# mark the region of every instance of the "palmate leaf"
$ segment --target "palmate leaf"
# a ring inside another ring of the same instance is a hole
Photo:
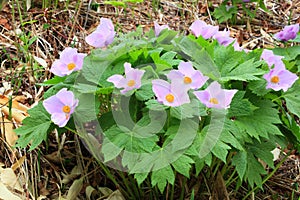
[[[250,136],[255,138],[259,140],[260,137],[268,138],[269,133],[270,134],[277,135],[281,135],[281,133],[277,126],[274,124],[280,124],[281,120],[279,119],[278,110],[274,108],[275,104],[268,100],[259,100],[253,104],[257,107],[259,107],[255,110],[254,110],[252,115],[244,116],[237,117],[235,121],[234,122],[238,128],[250,135]]]
[[[192,99],[190,103],[181,105],[182,106],[172,107],[170,109],[170,115],[180,120],[188,118],[192,118],[196,116],[203,116],[207,115],[206,111],[206,107],[198,100],[194,99]]]
[[[231,117],[235,117],[251,115],[255,109],[256,107],[247,99],[243,99],[245,92],[241,91],[238,91],[234,96],[230,105],[228,116]]]
[[[220,23],[221,23],[230,19],[237,13],[237,8],[238,7],[234,6],[227,8],[226,5],[222,4],[222,5],[215,9],[214,13],[213,11],[213,16],[217,18]]]
[[[258,159],[265,162],[268,166],[274,168],[273,158],[273,154],[271,152],[276,146],[275,142],[271,141],[267,141],[259,142],[258,140],[254,140],[253,144],[247,144],[247,147],[245,151],[240,151],[235,154],[232,160],[232,164],[235,166],[239,176],[240,180],[247,180],[249,184],[253,189],[254,185],[254,184],[259,186],[260,188],[262,185],[262,179],[261,175],[266,174],[266,172],[264,168],[261,163]]]
[[[214,60],[219,69],[221,73],[221,76],[226,76],[230,71],[236,67],[242,58],[242,56],[243,52],[235,51],[233,47],[226,47],[222,45],[218,45],[220,46],[215,46],[214,55]]]
[[[29,117],[25,118],[23,121],[23,126],[22,126],[14,131],[20,136],[17,142],[16,146],[19,147],[24,148],[29,144],[31,144],[30,149],[31,150],[35,149],[43,140],[46,141],[48,133],[49,133],[53,130],[55,126],[53,125],[52,125],[50,116],[43,106],[41,102],[39,104],[29,110],[28,111]]]
[[[170,165],[165,167],[160,169],[152,172],[151,178],[151,182],[152,186],[153,186],[157,185],[161,193],[163,193],[164,190],[168,182],[169,183],[173,185],[175,180],[175,176],[173,171]]]
[[[299,101],[300,95],[300,82],[299,80],[295,83],[294,83],[293,87],[289,89],[286,93],[283,94],[283,96],[286,102],[286,105],[289,111],[294,114],[298,116],[300,119],[300,105]]]
[[[188,178],[190,177],[190,173],[189,173],[191,168],[191,164],[194,163],[194,160],[189,157],[185,155],[183,155],[180,157],[174,162],[173,161],[172,165],[176,171],[180,173]]]
[[[236,67],[229,72],[225,74],[222,74],[222,76],[220,79],[220,81],[226,82],[232,80],[248,81],[255,80],[259,80],[261,79],[255,76],[261,75],[265,73],[265,71],[258,68],[262,63],[262,61],[254,61],[254,58],[251,59],[246,61]]]
[[[192,39],[194,38],[184,37],[176,44],[178,47],[178,53],[182,55],[185,59],[192,61],[194,60],[193,65],[197,70],[199,70],[205,75],[215,80],[219,77],[220,77],[220,74],[218,68],[215,64],[211,57],[207,52],[207,51],[200,46],[197,42]]]
[[[156,146],[156,142],[159,138],[154,134],[150,137],[148,133],[146,138],[144,134],[143,136],[143,133],[131,131],[129,130],[125,130],[126,128],[125,127],[121,129],[121,128],[116,125],[114,125],[109,129],[105,132],[105,136],[109,139],[110,142],[122,149],[124,148],[126,150],[132,152],[140,153],[141,152],[148,152],[152,151],[154,146]]]

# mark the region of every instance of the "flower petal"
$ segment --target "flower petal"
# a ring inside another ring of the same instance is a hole
[[[72,62],[73,62],[73,56],[76,55],[77,55],[77,49],[75,48],[68,47],[64,49],[60,54],[60,59],[63,63],[68,64]]]
[[[126,87],[126,85],[127,83],[125,78],[121,75],[113,75],[107,79],[108,82],[112,82],[116,88],[122,88]]]
[[[68,92],[66,88],[64,88],[60,90],[56,95],[57,98],[65,105],[70,106],[70,108],[75,105],[77,106],[77,100],[76,100],[74,95],[73,92],[69,91]]]
[[[57,113],[62,112],[62,109],[64,105],[55,95],[53,96],[52,96],[48,98],[43,101],[43,106],[45,107],[46,111],[52,115],[53,113]]]
[[[170,87],[171,87],[169,83],[166,81],[159,79],[155,79],[157,80],[152,80],[152,89],[154,93],[157,98],[158,101],[162,103],[165,102],[166,102],[166,100],[165,98],[167,94],[171,93]]]
[[[50,71],[54,74],[58,76],[62,77],[71,73],[73,71],[69,71],[67,68],[66,64],[62,62],[59,60],[55,60],[52,65]]]
[[[65,113],[61,112],[59,113],[55,113],[51,115],[51,118],[52,122],[60,127],[64,127],[66,125],[70,118],[70,115],[66,115]]]
[[[156,22],[154,22],[154,28],[155,36],[158,37],[161,31],[165,29],[169,29],[169,26],[167,25],[160,25]]]

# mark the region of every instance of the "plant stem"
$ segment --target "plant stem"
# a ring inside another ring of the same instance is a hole
[[[124,183],[126,188],[129,193],[130,193],[131,197],[135,197],[133,191],[132,192],[131,188],[128,183],[128,179],[124,176],[124,172],[119,172],[119,174],[121,177],[123,181],[123,183]]]

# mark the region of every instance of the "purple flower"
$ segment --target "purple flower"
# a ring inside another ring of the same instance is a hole
[[[269,71],[270,72],[266,74],[262,77],[268,82],[266,88],[267,89],[271,88],[272,89],[276,91],[278,91],[282,89],[284,92],[288,90],[294,83],[298,78],[298,76],[297,75],[292,73],[284,68],[283,68],[280,66],[275,66],[274,68]]]
[[[243,50],[239,45],[235,38],[230,37],[230,31],[222,30],[224,31],[219,31],[212,37],[217,40],[219,44],[225,46],[225,47],[233,43],[233,46],[236,51],[241,51]]]
[[[243,0],[243,2],[247,3],[251,1],[252,0]]]
[[[125,64],[124,62],[125,73],[125,77],[121,75],[114,75],[108,78],[107,81],[112,82],[116,88],[124,88],[124,89],[120,91],[123,95],[124,94],[128,91],[135,89],[137,89],[141,87],[141,79],[145,71],[143,70],[142,70],[131,68],[131,64],[126,62]]]
[[[52,96],[45,100],[44,99],[43,105],[47,111],[47,112],[51,114],[51,120],[52,120],[54,124],[58,125],[60,127],[64,127],[67,123],[70,118],[70,115],[74,112],[75,108],[78,104],[78,100],[76,99],[75,98],[73,93],[65,88],[62,88],[56,95]]]
[[[192,33],[197,37],[199,37],[201,35],[204,39],[208,39],[212,37],[213,36],[217,33],[219,28],[218,26],[214,26],[206,24],[204,21],[200,20],[195,20],[190,27]]]
[[[197,98],[204,104],[209,108],[213,108],[226,109],[230,107],[230,104],[233,97],[238,90],[231,90],[221,89],[221,85],[218,82],[214,81],[204,90],[202,91],[195,91],[194,93]]]
[[[297,34],[299,31],[299,24],[297,24],[293,25],[285,26],[283,30],[275,34],[274,37],[275,39],[283,41],[287,41],[293,39],[295,39],[297,35]]]
[[[164,80],[158,79],[152,81],[152,89],[155,94],[156,98],[157,96],[157,101],[164,104],[164,105],[174,107],[179,106],[183,104],[191,102],[190,101],[189,96],[186,88],[182,87],[182,83],[173,80],[171,84]]]
[[[101,48],[106,46],[112,43],[115,35],[116,33],[114,30],[114,26],[111,20],[106,18],[101,18],[100,20],[100,24],[93,33],[92,33],[85,38],[86,42],[90,45],[97,48]]]
[[[76,48],[66,47],[60,54],[60,59],[54,61],[50,70],[52,73],[58,76],[62,77],[70,74],[74,71],[77,71],[81,69],[83,64],[84,56],[85,58],[86,54],[80,53],[78,53]]]
[[[234,42],[235,40],[234,38],[230,37],[230,31],[222,30],[224,31],[219,31],[212,37],[217,40],[220,45],[227,46]]]
[[[154,26],[155,36],[158,37],[161,31],[165,29],[170,29],[168,25],[160,25],[156,22],[154,22]]]
[[[273,51],[265,49],[264,49],[262,53],[260,58],[266,61],[266,62],[270,68],[274,65],[278,67],[280,67],[284,69],[285,67],[283,61],[282,63],[282,58],[284,58],[283,56],[279,56],[274,54]]]
[[[177,81],[179,81],[184,85],[188,86],[188,88],[195,89],[201,88],[205,83],[208,79],[209,78],[205,76],[199,71],[194,69],[191,62],[181,62],[178,67],[178,70],[171,70],[168,74],[167,76],[172,82],[176,80]]]

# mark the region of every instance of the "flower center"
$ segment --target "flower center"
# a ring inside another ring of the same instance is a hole
[[[172,103],[174,100],[174,95],[170,94],[167,94],[165,98],[169,103]]]
[[[184,82],[185,84],[189,84],[192,83],[192,79],[190,77],[186,76],[184,78]]]
[[[76,64],[74,63],[69,63],[67,66],[68,70],[73,70],[76,66]]]
[[[218,104],[219,103],[217,99],[215,98],[210,98],[209,102],[213,104]]]
[[[70,113],[71,109],[69,106],[63,106],[62,111],[65,113]]]
[[[130,88],[131,87],[135,85],[135,81],[133,80],[129,80],[127,84]]]
[[[271,78],[271,82],[274,83],[278,83],[280,80],[278,76],[274,76]]]

